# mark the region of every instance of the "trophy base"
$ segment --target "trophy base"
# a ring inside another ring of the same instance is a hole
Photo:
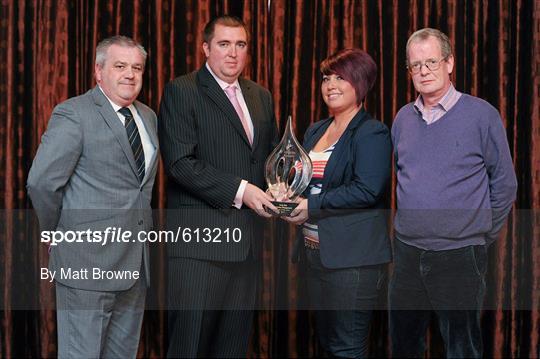
[[[277,214],[281,216],[290,216],[290,215],[294,209],[298,206],[298,203],[294,202],[271,201],[272,204],[278,209],[278,213]]]

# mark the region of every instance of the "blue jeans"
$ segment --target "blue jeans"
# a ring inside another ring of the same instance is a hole
[[[310,307],[315,310],[316,330],[321,345],[332,357],[355,358],[362,358],[367,356],[369,327],[372,311],[377,306],[379,290],[385,274],[385,265],[378,265],[340,269],[326,269],[321,263],[319,250],[306,248],[308,294],[310,301]]]
[[[482,357],[482,340],[480,324],[480,316],[485,290],[485,274],[487,266],[486,246],[469,246],[453,250],[439,251],[427,251],[406,244],[395,239],[394,269],[389,288],[390,322],[390,332],[392,344],[392,353],[394,357],[423,357],[425,349],[425,336],[432,310],[436,314],[441,334],[445,344],[446,357]]]

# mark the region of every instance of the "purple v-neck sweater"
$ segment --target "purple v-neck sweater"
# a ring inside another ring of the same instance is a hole
[[[397,177],[397,212],[395,220],[396,235],[399,240],[426,250],[446,250],[488,243],[495,239],[515,199],[517,183],[505,132],[499,112],[485,100],[464,94],[442,118],[428,126],[411,103],[405,106],[399,111],[394,121],[392,131]]]

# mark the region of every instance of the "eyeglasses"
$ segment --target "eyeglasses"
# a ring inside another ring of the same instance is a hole
[[[431,71],[435,71],[439,69],[440,68],[440,64],[441,62],[446,60],[447,58],[446,57],[439,60],[433,59],[429,59],[424,62],[425,63],[419,62],[415,62],[411,64],[407,65],[407,68],[411,74],[417,74],[421,72],[422,66],[424,66],[425,65],[427,69]]]

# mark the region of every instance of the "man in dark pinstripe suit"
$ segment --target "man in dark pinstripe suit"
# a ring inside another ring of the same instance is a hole
[[[246,357],[255,301],[262,234],[263,217],[269,217],[263,207],[275,208],[270,202],[271,198],[261,189],[265,185],[263,168],[265,161],[275,144],[276,132],[272,99],[268,91],[255,83],[239,77],[247,61],[248,34],[245,24],[238,18],[223,16],[208,23],[205,28],[203,48],[208,62],[199,70],[175,79],[165,87],[159,114],[159,133],[165,167],[168,177],[168,225],[175,228],[180,227],[188,234],[180,242],[171,244],[168,249],[169,263],[169,342],[168,357]]]

